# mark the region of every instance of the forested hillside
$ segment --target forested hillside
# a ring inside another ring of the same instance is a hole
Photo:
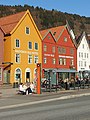
[[[60,25],[64,25],[66,24],[66,20],[67,20],[70,26],[73,30],[76,35],[78,35],[83,31],[87,31],[85,32],[90,33],[90,17],[81,16],[74,14],[63,13],[63,12],[52,9],[50,12],[50,10],[46,10],[40,7],[35,7],[27,5],[21,6],[22,5],[15,6],[17,5],[13,6],[8,6],[0,5],[0,17],[6,16],[12,14],[18,13],[19,12],[24,11],[28,9],[29,9],[37,26],[38,26],[39,30],[46,29],[52,27],[58,26]]]

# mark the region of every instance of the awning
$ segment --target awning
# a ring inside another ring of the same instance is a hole
[[[63,72],[66,73],[64,72],[68,73],[66,72],[71,73],[76,73],[77,71],[73,69],[53,69],[53,72]]]
[[[43,69],[48,72],[48,71],[57,72],[61,72],[64,73],[62,72],[66,73],[64,72],[68,73],[66,72],[70,73],[74,73],[78,72],[74,69],[53,69],[49,68],[51,69]]]

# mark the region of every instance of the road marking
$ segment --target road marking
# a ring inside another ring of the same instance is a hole
[[[18,104],[5,106],[0,107],[0,110],[5,109],[13,108],[18,107],[24,106],[37,104],[41,103],[54,101],[59,100],[68,99],[78,97],[85,96],[89,96],[90,94],[90,93],[83,93],[85,94],[72,95],[68,96],[64,96],[56,98],[55,98],[44,100],[37,101],[25,103]]]

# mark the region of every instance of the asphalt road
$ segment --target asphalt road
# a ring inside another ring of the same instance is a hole
[[[71,99],[61,100],[52,101],[46,102],[35,104],[23,106],[20,107],[20,106],[9,108],[4,109],[0,109],[0,120],[90,120],[90,96],[82,96],[84,97],[79,97]]]

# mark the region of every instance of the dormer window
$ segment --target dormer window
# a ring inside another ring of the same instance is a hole
[[[30,34],[30,28],[28,27],[26,27],[26,33],[27,35]]]

